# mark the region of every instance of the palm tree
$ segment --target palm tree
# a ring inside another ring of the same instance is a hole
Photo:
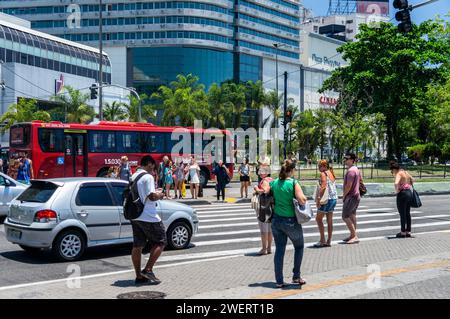
[[[65,118],[65,122],[85,123],[90,121],[94,117],[95,113],[93,108],[86,103],[89,99],[89,94],[85,93],[81,93],[80,91],[75,89],[70,86],[66,86],[65,89],[66,92],[52,97],[52,101],[53,100],[60,103],[66,115]]]
[[[126,104],[120,102],[114,101],[111,103],[106,103],[104,104],[103,113],[104,119],[108,121],[122,121],[127,119],[127,113],[125,107]]]
[[[253,110],[261,110],[262,106],[266,103],[267,97],[261,81],[254,82],[250,81],[249,81],[245,83],[245,88],[247,108]],[[257,116],[258,126],[260,126],[260,116]]]
[[[202,86],[196,86],[200,89],[195,90],[190,87],[181,87],[175,88],[176,86],[173,87],[161,86],[158,91],[152,94],[152,98],[158,99],[162,103],[157,107],[164,110],[162,122],[163,125],[173,125],[192,126],[195,120],[204,120],[208,122],[210,118],[210,115],[208,107],[208,99],[206,94],[204,91]]]
[[[199,90],[205,90],[205,88],[203,84],[198,84],[199,78],[200,77],[189,74],[185,76],[181,74],[180,74],[176,76],[176,80],[171,82],[170,85],[174,90],[179,89],[185,89],[190,88],[194,91]]]
[[[214,83],[210,88],[208,92],[208,102],[209,108],[211,115],[210,127],[215,127],[225,129],[226,125],[225,116],[225,105],[226,103],[224,91],[223,92],[222,87]]]
[[[151,119],[155,118],[155,106],[143,103],[149,98],[146,94],[140,94],[139,97],[140,99],[133,95],[128,95],[129,103],[127,104],[122,104],[125,109],[126,118],[131,122],[146,122],[142,118],[147,119]],[[139,110],[141,108],[141,121],[139,118]]]
[[[241,123],[241,118],[246,109],[246,103],[245,86],[241,84],[237,84],[232,82],[223,83],[222,87],[224,91],[226,101],[225,106],[227,110],[227,114],[229,119],[231,118],[232,126],[234,128],[240,127]]]
[[[283,95],[279,94],[274,90],[272,90],[267,93],[266,98],[266,106],[269,110],[270,114],[264,119],[263,124],[263,128],[267,125],[273,128],[277,127],[279,117],[281,116],[281,110],[280,108],[282,103]]]
[[[37,110],[37,101],[33,99],[28,99],[20,98],[17,103],[10,105],[7,112],[6,112],[1,116],[0,121],[1,123],[5,123],[5,125],[1,127],[0,132],[3,134],[10,129],[13,124],[17,123],[26,122],[30,122],[33,120],[39,120],[47,122],[51,121],[51,117],[49,113],[45,111],[41,111]]]

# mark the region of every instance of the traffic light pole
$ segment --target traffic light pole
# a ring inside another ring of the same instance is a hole
[[[283,116],[283,131],[284,133],[283,138],[284,136],[283,151],[284,158],[286,161],[287,156],[286,152],[287,138],[287,130],[286,132],[287,124],[287,82],[288,74],[286,70],[284,73],[284,102],[283,111],[284,109]]]
[[[102,91],[103,83],[103,25],[102,27],[103,22],[103,18],[102,14],[103,10],[103,5],[102,0],[99,0],[99,49],[100,53],[99,60],[99,119],[103,121],[103,89]]]
[[[411,10],[427,5],[438,1],[440,0],[427,0],[427,1],[414,5],[411,6]]]

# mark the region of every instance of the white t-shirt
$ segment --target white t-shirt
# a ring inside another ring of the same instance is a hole
[[[148,196],[152,193],[155,193],[155,184],[153,176],[151,174],[147,174],[140,178],[137,184],[138,193],[140,198],[143,203],[145,203],[143,213],[135,220],[139,221],[156,223],[161,221],[161,219],[157,212],[156,206],[156,202],[148,200]],[[131,180],[134,181],[142,172],[146,172],[142,169],[139,169],[132,175]]]

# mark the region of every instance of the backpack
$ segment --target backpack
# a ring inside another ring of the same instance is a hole
[[[138,218],[142,213],[144,209],[144,204],[141,200],[138,193],[137,186],[137,182],[145,175],[149,173],[144,172],[138,175],[134,181],[130,181],[128,187],[124,190],[123,194],[124,202],[123,206],[124,214],[125,219],[132,220]]]
[[[258,196],[259,208],[257,211],[258,216],[258,220],[262,222],[266,222],[266,223],[271,221],[273,214],[274,198],[271,190],[270,194],[263,193]]]

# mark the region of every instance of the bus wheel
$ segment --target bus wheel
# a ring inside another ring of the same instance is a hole
[[[200,175],[199,177],[200,183],[204,189],[207,186],[208,182],[208,177],[206,172],[202,170],[200,171]]]

